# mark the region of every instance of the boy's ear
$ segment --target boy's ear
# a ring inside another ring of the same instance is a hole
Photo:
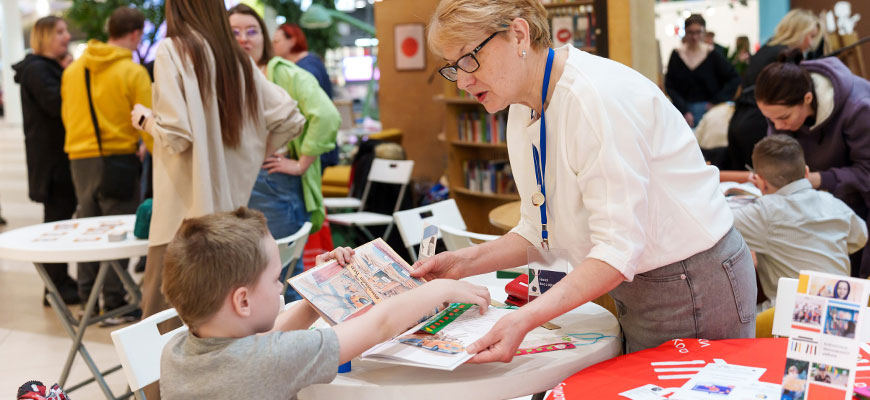
[[[243,317],[247,317],[251,315],[251,310],[250,305],[248,299],[250,292],[248,288],[244,286],[232,290],[231,297],[231,301],[233,310],[238,316]]]
[[[808,179],[809,177],[810,171],[808,166],[805,166],[805,174],[804,178]]]

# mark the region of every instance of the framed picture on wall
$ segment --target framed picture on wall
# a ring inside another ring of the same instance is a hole
[[[424,24],[420,23],[411,23],[407,24],[397,24],[394,28],[396,69],[400,71],[424,70],[426,66],[425,56],[426,52],[424,38]]]

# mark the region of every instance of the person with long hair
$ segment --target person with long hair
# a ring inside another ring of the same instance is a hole
[[[827,191],[844,202],[866,223],[870,214],[870,82],[854,74],[837,58],[831,57],[801,62],[801,49],[792,49],[780,56],[780,61],[768,65],[759,75],[754,94],[759,109],[768,122],[768,134],[784,133],[797,139],[803,149],[810,172],[808,178],[813,188]],[[870,276],[870,252],[865,245],[863,249],[850,255],[851,275],[865,278]]]
[[[184,219],[215,212],[232,210],[247,204],[260,166],[266,157],[301,133],[305,121],[292,98],[283,90],[267,81],[234,38],[221,0],[167,0],[165,4],[167,29],[167,39],[159,44],[155,60],[153,100],[154,112],[138,104],[132,113],[132,124],[150,133],[154,139],[154,195],[146,269],[144,278],[142,309],[146,317],[169,307],[161,293],[163,256],[167,245]]]
[[[296,24],[284,23],[277,28],[272,39],[272,45],[275,55],[291,61],[314,76],[320,86],[331,100],[334,94],[331,80],[324,64],[320,57],[310,51],[305,34],[300,26]],[[320,155],[322,169],[330,166],[337,165],[339,161],[339,149],[337,143],[334,149]]]
[[[729,61],[741,77],[744,75],[745,71],[749,64],[749,61],[751,57],[750,44],[749,40],[747,36],[740,36],[736,39],[734,51],[728,57]]]
[[[229,9],[229,20],[232,31],[239,44],[253,59],[269,81],[281,87],[297,101],[299,109],[307,121],[302,135],[291,141],[286,149],[286,154],[278,153],[267,158],[259,172],[247,207],[264,212],[272,237],[281,238],[294,234],[307,220],[312,223],[312,233],[319,230],[325,218],[325,210],[321,188],[321,161],[319,156],[333,149],[341,119],[340,115],[329,97],[318,85],[315,77],[295,64],[281,57],[273,56],[273,51],[265,23],[255,10],[243,3]],[[288,285],[285,303],[302,298]],[[293,270],[293,275],[303,272],[303,262],[300,257]]]
[[[68,157],[64,150],[65,131],[61,115],[61,83],[63,68],[61,61],[68,52],[70,37],[66,22],[59,17],[49,16],[38,19],[31,30],[30,41],[33,52],[12,67],[15,72],[14,81],[20,85],[29,193],[30,200],[44,204],[43,222],[49,222],[70,219],[78,206]],[[67,304],[78,303],[79,299],[77,282],[69,276],[67,263],[44,264],[47,273]]]
[[[567,45],[553,49],[546,10],[539,0],[441,0],[428,26],[428,45],[446,63],[439,71],[442,76],[470,94],[491,114],[508,108],[507,149],[521,204],[518,226],[496,240],[454,251],[443,252],[416,263],[411,274],[416,277],[457,279],[525,264],[548,251],[571,265],[570,272],[535,300],[500,320],[485,336],[467,348],[474,362],[510,361],[526,334],[535,327],[608,292],[620,307],[619,319],[628,353],[650,348],[675,337],[733,338],[752,337],[755,332],[756,279],[748,246],[733,225],[733,215],[718,187],[718,170],[705,164],[694,135],[682,114],[652,81],[626,66]]]
[[[728,143],[726,159],[715,163],[720,169],[737,170],[744,170],[746,165],[752,165],[752,152],[756,143],[767,135],[767,122],[756,104],[754,92],[757,79],[761,71],[767,66],[776,61],[781,52],[787,49],[798,49],[802,52],[807,52],[818,45],[822,36],[819,20],[812,12],[802,9],[795,9],[788,12],[778,24],[772,38],[766,43],[749,59],[749,63],[743,76],[739,93],[735,100],[735,109],[728,126]]]
[[[665,90],[675,106],[683,115],[690,127],[697,127],[707,110],[720,103],[731,100],[739,84],[739,76],[724,54],[703,41],[707,23],[701,15],[693,14],[685,20],[685,42],[671,53],[665,78]]]

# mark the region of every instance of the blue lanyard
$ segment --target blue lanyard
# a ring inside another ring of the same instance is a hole
[[[546,193],[544,180],[546,164],[546,128],[545,117],[543,108],[546,101],[547,94],[554,55],[554,51],[548,48],[548,54],[545,72],[543,80],[542,97],[542,106],[540,120],[540,138],[539,142],[540,150],[540,157],[537,147],[533,146],[533,156],[535,167],[535,175],[538,188],[543,197],[544,201],[539,205],[541,218],[542,230],[542,245],[545,249],[549,249],[548,238],[546,204]]]

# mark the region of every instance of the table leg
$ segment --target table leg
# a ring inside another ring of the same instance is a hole
[[[532,400],[544,400],[546,393],[547,392],[542,392],[540,393],[535,394],[532,396]]]

